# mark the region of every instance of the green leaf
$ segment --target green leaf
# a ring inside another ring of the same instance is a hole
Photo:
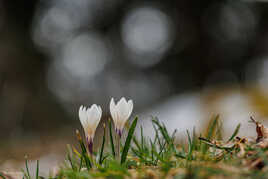
[[[104,125],[104,130],[102,144],[100,152],[99,164],[102,164],[103,160],[103,154],[105,142],[106,133],[105,130],[106,132],[105,128],[106,129]]]
[[[112,128],[112,124],[110,119],[109,122],[109,128],[110,140],[112,152],[113,156],[115,157],[116,153],[115,155],[115,149],[113,139]]]
[[[135,117],[134,121],[133,121],[129,130],[128,133],[127,139],[126,139],[122,154],[121,159],[121,164],[123,164],[126,160],[127,155],[129,150],[132,138],[134,134],[135,129],[137,124],[138,117]]]
[[[236,128],[232,135],[229,139],[228,142],[232,140],[238,133],[241,126],[241,124],[239,123]]]

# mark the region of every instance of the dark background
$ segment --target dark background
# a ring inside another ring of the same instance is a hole
[[[218,87],[231,88],[238,85],[242,88],[254,87],[260,89],[265,93],[266,86],[268,82],[267,76],[268,68],[266,61],[267,52],[268,4],[264,1],[245,1],[181,0],[149,1],[131,0],[127,1],[119,0],[54,0],[29,0],[25,1],[13,0],[1,0],[0,5],[0,138],[4,141],[10,141],[20,138],[43,135],[49,135],[69,125],[73,129],[80,126],[77,113],[80,105],[100,104],[104,111],[104,116],[108,116],[108,105],[111,97],[118,98],[124,96],[134,100],[134,112],[143,111],[170,98],[175,95],[192,91],[200,91],[208,87]]]

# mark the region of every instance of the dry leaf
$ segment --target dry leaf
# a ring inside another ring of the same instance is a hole
[[[255,122],[256,127],[257,137],[256,141],[258,144],[256,145],[260,145],[263,149],[264,148],[268,147],[268,140],[265,139],[268,139],[268,128],[264,127],[264,125],[263,125],[259,122],[257,121],[252,117],[249,118],[251,119],[254,124]]]

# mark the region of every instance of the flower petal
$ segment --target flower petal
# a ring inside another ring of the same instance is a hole
[[[99,109],[97,105],[95,104],[94,104],[90,107],[91,108],[87,110],[87,112],[88,124],[91,125],[95,124],[96,120],[97,122],[100,117]]]
[[[80,107],[79,112],[79,116],[80,120],[85,132],[88,137],[93,138],[98,124],[99,124],[101,118],[102,112],[101,108],[95,104],[94,104],[89,108],[87,108],[83,106]]]
[[[102,114],[102,110],[100,106],[98,106],[99,112],[101,116]]]
[[[128,117],[126,118],[129,118],[133,110],[133,102],[134,101],[130,100],[128,102]]]
[[[79,118],[81,123],[83,127],[84,129],[86,125],[86,123],[87,118],[85,108],[82,104],[79,109]]]
[[[128,119],[129,109],[128,104],[125,98],[123,97],[118,103],[117,105],[118,109],[119,118],[120,122],[121,120],[124,121]]]
[[[113,97],[110,102],[110,112],[112,117],[114,121],[115,124],[117,120],[117,107],[115,103]]]

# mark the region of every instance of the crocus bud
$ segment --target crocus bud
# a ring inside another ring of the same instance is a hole
[[[102,115],[102,111],[100,106],[98,106],[95,104],[94,104],[89,108],[87,108],[83,106],[80,107],[79,112],[79,118],[82,125],[86,136],[88,149],[91,154],[93,153],[93,140],[95,133],[97,127],[100,121]]]
[[[121,137],[123,130],[124,126],[126,122],[130,116],[132,112],[133,108],[133,102],[132,100],[126,101],[126,99],[124,97],[120,99],[120,100],[116,105],[113,98],[112,97],[110,104],[110,112],[113,119],[115,125],[115,129],[118,135]]]

